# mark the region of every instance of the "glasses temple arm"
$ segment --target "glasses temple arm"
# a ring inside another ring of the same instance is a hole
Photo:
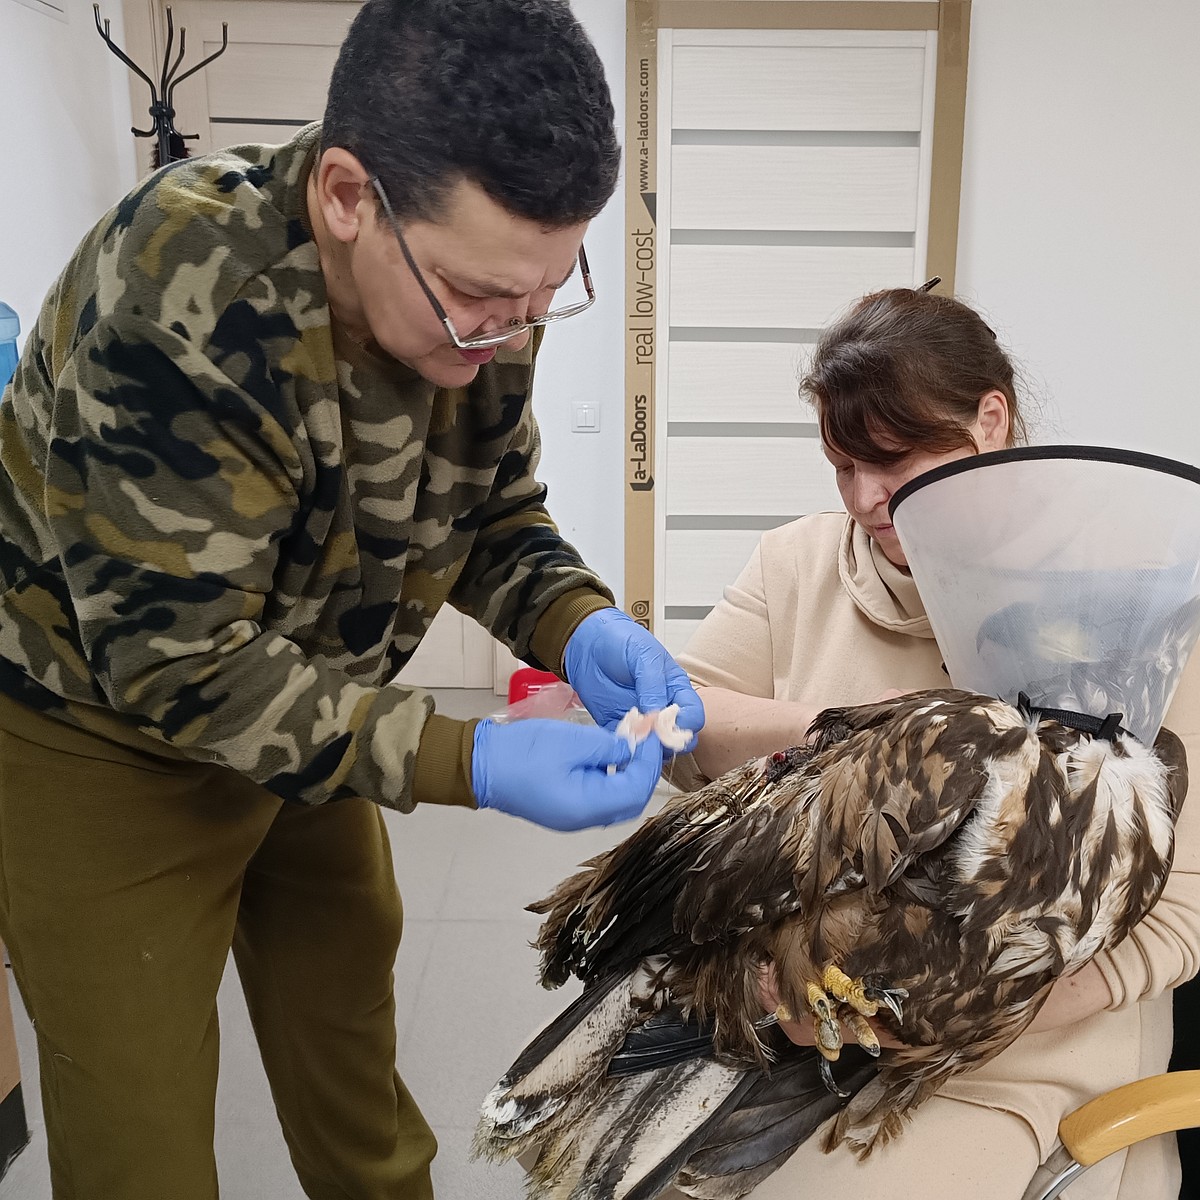
[[[457,337],[446,311],[426,281],[417,265],[404,237],[398,220],[377,176],[372,176],[371,183],[392,226],[403,255],[410,269],[435,311],[440,321],[455,338]]]

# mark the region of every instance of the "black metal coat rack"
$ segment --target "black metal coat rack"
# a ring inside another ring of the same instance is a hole
[[[93,9],[97,30],[109,49],[124,63],[149,85],[152,101],[149,111],[153,122],[150,129],[144,130],[133,127],[131,131],[138,137],[153,137],[157,138],[152,157],[155,168],[189,157],[184,141],[198,139],[198,134],[182,135],[174,127],[173,95],[177,86],[220,56],[228,48],[228,25],[222,21],[222,43],[219,49],[180,75],[178,72],[185,53],[186,30],[180,26],[178,52],[172,63],[175,30],[171,7],[166,7],[167,39],[159,84],[143,70],[110,38],[110,20],[101,20],[99,3],[93,3]]]

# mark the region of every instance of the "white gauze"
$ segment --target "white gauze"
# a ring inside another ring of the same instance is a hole
[[[615,733],[627,740],[631,750],[652,733],[656,734],[666,749],[676,752],[682,751],[692,739],[694,732],[677,727],[676,722],[680,706],[672,704],[659,711],[644,714],[635,706],[622,718]]]

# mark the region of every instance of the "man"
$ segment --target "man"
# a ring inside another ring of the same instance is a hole
[[[0,415],[0,929],[38,1036],[54,1195],[78,1200],[211,1200],[216,1194],[212,1141],[217,1048],[216,990],[231,942],[293,1162],[308,1196],[322,1200],[428,1198],[433,1138],[396,1073],[392,969],[402,917],[379,804],[407,810],[420,801],[493,807],[560,830],[629,819],[642,811],[662,767],[657,740],[632,751],[609,731],[626,708],[681,703],[680,726],[701,728],[700,701],[660,645],[625,615],[550,522],[534,475],[539,447],[528,396],[539,326],[564,314],[554,293],[575,268],[587,224],[612,195],[619,166],[611,103],[597,55],[561,0],[369,0],[356,19],[334,69],[326,120],[279,148],[245,147],[157,172],[90,232],[50,294]],[[446,600],[477,619],[524,658],[564,674],[601,724],[455,722],[436,714],[426,693],[388,685]]]

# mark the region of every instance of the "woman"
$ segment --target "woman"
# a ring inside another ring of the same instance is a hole
[[[698,629],[680,660],[699,688],[708,716],[691,764],[709,779],[754,756],[797,742],[815,714],[826,706],[870,702],[889,692],[947,685],[942,659],[887,511],[891,495],[907,480],[941,463],[1014,444],[1025,436],[1009,358],[978,314],[954,300],[906,288],[868,295],[823,335],[802,387],[817,409],[820,432],[846,511],[809,515],[765,534],[747,567]],[[1019,1200],[1040,1161],[1051,1151],[1061,1116],[1110,1087],[1165,1070],[1171,1052],[1171,988],[1196,973],[1200,955],[1200,806],[1191,804],[1179,824],[1175,868],[1160,902],[1131,938],[1057,986],[1029,1031],[988,1066],[956,1079],[922,1107],[901,1139],[861,1164],[843,1149],[826,1157],[814,1137],[753,1195],[756,1200],[840,1193],[906,1198],[963,1195]],[[1174,1200],[1180,1184],[1173,1136],[1142,1144],[1093,1168],[1066,1193],[1072,1200]],[[1200,662],[1188,667],[1166,723],[1184,739],[1192,764],[1200,764]],[[809,1026],[788,1026],[792,1039],[811,1045]]]

